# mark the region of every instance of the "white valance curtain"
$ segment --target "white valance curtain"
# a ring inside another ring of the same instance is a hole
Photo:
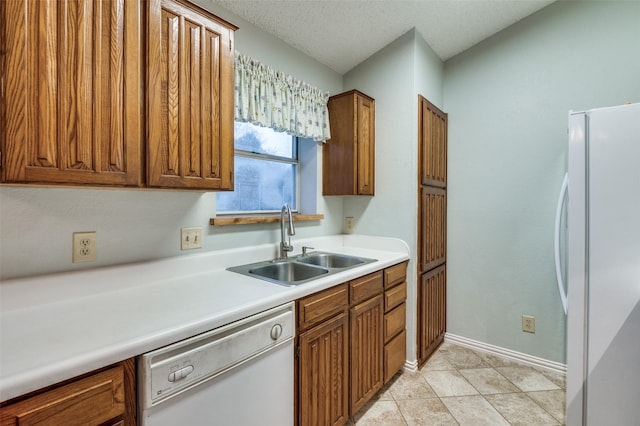
[[[323,92],[319,89],[283,73],[275,70],[249,57],[235,52],[235,120],[272,128],[293,135],[320,141],[325,141],[330,138],[329,116],[327,105],[329,94]]]

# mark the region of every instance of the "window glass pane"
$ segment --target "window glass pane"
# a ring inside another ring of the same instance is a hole
[[[295,185],[296,179],[296,165],[267,160],[235,156],[235,188],[233,192],[222,192],[217,194],[217,212],[256,212],[269,210],[274,211],[279,211],[283,204],[289,204],[294,210],[297,206]]]
[[[277,132],[270,128],[256,126],[249,123],[235,122],[234,133],[235,131],[235,149],[240,150],[289,158],[296,158],[296,154],[294,148],[293,137],[285,133]]]

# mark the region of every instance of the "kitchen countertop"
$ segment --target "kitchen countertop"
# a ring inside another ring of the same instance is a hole
[[[409,247],[400,239],[353,235],[337,235],[293,241],[297,255],[303,245],[312,246],[317,250],[374,258],[378,261],[334,274],[294,287],[287,287],[228,271],[224,268],[275,258],[277,248],[274,244],[202,253],[146,262],[9,280],[0,282],[0,402],[120,361],[215,328],[332,286],[409,259]]]

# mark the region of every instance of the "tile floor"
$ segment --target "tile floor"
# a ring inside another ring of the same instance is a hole
[[[561,425],[565,423],[565,379],[563,375],[535,369],[503,358],[483,353],[445,342],[418,373],[400,373],[374,397],[348,425],[353,426],[381,425],[385,426],[442,425],[482,426],[513,425]]]

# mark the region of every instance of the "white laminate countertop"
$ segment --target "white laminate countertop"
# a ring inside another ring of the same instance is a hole
[[[377,261],[293,287],[287,287],[228,271],[226,267],[272,259],[276,252],[276,244],[201,253],[147,262],[10,280],[0,282],[0,402],[152,350],[215,328],[318,291],[409,259],[409,247],[400,239],[353,235],[337,235],[294,241],[297,254],[303,245],[312,246],[319,251],[327,251],[373,258]]]

